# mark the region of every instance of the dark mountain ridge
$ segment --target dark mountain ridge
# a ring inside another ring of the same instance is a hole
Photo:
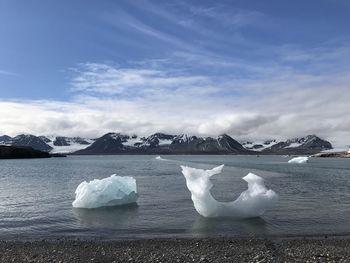
[[[310,135],[300,138],[296,138],[288,140],[284,142],[280,142],[275,144],[270,147],[263,150],[262,153],[281,154],[312,154],[326,150],[332,149],[331,143],[320,138],[315,135]]]
[[[12,138],[6,135],[0,137],[0,144],[4,145],[23,146],[28,146],[40,151],[53,152],[60,152],[60,149],[65,149],[61,151],[67,153],[67,149],[71,149],[70,153],[75,154],[87,155],[120,154],[301,154],[314,154],[324,150],[332,149],[332,145],[328,142],[314,135],[310,135],[300,138],[291,139],[284,141],[270,140],[259,143],[248,142],[240,143],[227,134],[223,134],[217,137],[203,137],[192,135],[183,134],[179,135],[174,135],[162,133],[156,133],[146,137],[139,137],[136,135],[129,136],[124,134],[110,132],[96,139],[86,139],[79,137],[48,136],[20,135]]]
[[[40,138],[36,136],[32,135],[21,134],[13,138],[12,139],[11,145],[14,146],[26,146],[31,147],[36,150],[47,152],[51,151],[52,149],[52,147],[50,146],[44,141]]]

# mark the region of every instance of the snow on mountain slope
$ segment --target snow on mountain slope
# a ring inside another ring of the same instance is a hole
[[[141,138],[135,135],[132,136],[124,142],[123,143],[124,146],[135,146],[139,144],[142,144],[143,142]]]
[[[269,140],[262,143],[258,142],[243,142],[242,145],[247,149],[257,151],[263,151],[284,152],[294,150],[307,150],[318,151],[332,149],[332,145],[327,141],[323,140],[315,135],[308,135],[304,137],[290,139],[283,141],[273,140]]]
[[[52,147],[51,147],[47,144],[40,138],[36,136],[29,134],[21,134],[12,138],[11,145],[14,146],[19,146],[32,147],[33,149],[42,151],[49,152],[52,150]]]
[[[175,136],[162,133],[156,133],[147,137],[143,137],[138,139],[135,139],[136,143],[135,143],[131,146],[140,147],[154,147],[170,145],[172,143]]]
[[[298,147],[302,145],[303,144],[298,142],[294,142],[289,145],[283,148],[291,148]]]
[[[77,137],[73,137],[51,136],[40,136],[42,140],[43,140],[51,147],[52,147],[51,153],[69,153],[74,152],[78,150],[84,149],[90,145],[95,141],[92,139]]]
[[[0,136],[0,145],[11,145],[13,138],[7,135],[2,135],[4,136]]]
[[[54,153],[70,153],[79,151],[79,154],[124,154],[128,153],[139,154],[147,153],[158,154],[168,153],[183,154],[197,154],[206,153],[225,154],[227,153],[234,154],[253,153],[249,151],[260,152],[270,154],[308,154],[332,149],[332,144],[314,135],[308,135],[308,136],[281,141],[275,139],[255,142],[247,141],[241,144],[225,133],[216,137],[207,137],[193,136],[185,134],[177,135],[173,135],[161,133],[156,133],[146,137],[111,132],[95,139],[91,139],[78,137],[48,136],[38,136],[22,134],[15,137],[5,136],[7,135],[0,136],[0,145],[28,146],[38,150]]]
[[[276,144],[280,142],[281,141],[273,140],[265,140],[267,141],[259,142],[261,141],[255,142],[247,141],[242,143],[242,146],[247,149],[250,150],[259,151],[263,151],[263,150],[271,147]]]

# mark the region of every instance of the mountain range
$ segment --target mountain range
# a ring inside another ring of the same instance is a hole
[[[296,138],[285,140],[287,141],[268,140],[261,143],[243,142],[242,145],[247,149],[257,151],[266,154],[272,154],[276,153],[281,154],[309,154],[331,149],[333,148],[331,143],[318,137],[315,135],[310,135],[300,138]]]
[[[322,139],[315,135],[310,135],[300,138],[289,139],[284,141],[279,141],[275,139],[259,142],[246,141],[241,143],[225,133],[216,137],[207,137],[193,136],[184,134],[178,135],[173,135],[161,133],[156,133],[146,137],[140,137],[136,135],[129,135],[111,132],[95,139],[76,137],[52,136],[39,136],[23,134],[13,137],[5,135],[0,136],[0,145],[25,146],[33,147],[33,149],[52,153],[68,153],[80,155],[107,154],[312,154],[327,150],[332,149],[331,143]]]

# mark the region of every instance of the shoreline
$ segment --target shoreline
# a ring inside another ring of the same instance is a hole
[[[124,262],[308,262],[350,262],[350,238],[311,238],[300,238],[229,238],[179,239],[153,239],[104,241],[98,240],[61,239],[49,239],[26,241],[0,241],[0,262]]]
[[[350,158],[350,153],[345,151],[341,152],[323,152],[312,155],[312,157],[321,158]]]

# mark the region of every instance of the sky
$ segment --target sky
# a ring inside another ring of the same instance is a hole
[[[250,0],[189,0],[185,1],[153,0],[63,0],[59,1],[19,0],[0,0],[0,134],[16,135],[22,133],[70,136],[96,137],[111,131],[130,134],[149,135],[155,132],[184,133],[207,136],[213,136],[226,133],[239,140],[263,140],[272,138],[283,139],[315,134],[337,145],[350,145],[350,2],[346,0],[270,0],[266,1]]]

